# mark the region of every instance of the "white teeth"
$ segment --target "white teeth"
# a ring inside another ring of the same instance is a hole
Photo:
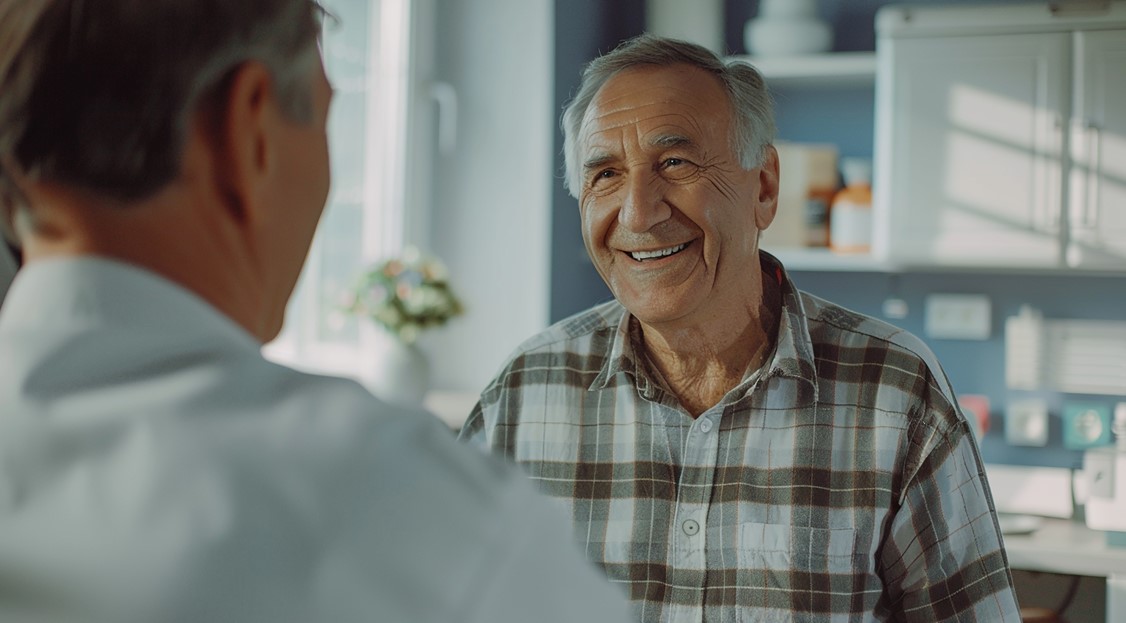
[[[669,256],[678,252],[686,248],[687,243],[664,249],[652,251],[643,251],[629,252],[632,258],[639,261]]]

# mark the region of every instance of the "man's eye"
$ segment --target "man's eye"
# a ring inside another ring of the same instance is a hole
[[[591,182],[591,186],[596,185],[600,182],[611,179],[616,177],[616,172],[611,169],[607,169],[596,172],[593,176]]]
[[[661,170],[665,178],[678,181],[690,179],[699,171],[699,167],[690,161],[680,158],[673,157],[665,159],[662,163]]]

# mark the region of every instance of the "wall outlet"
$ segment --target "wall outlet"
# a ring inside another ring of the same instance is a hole
[[[1031,446],[1042,447],[1047,445],[1049,433],[1049,422],[1048,409],[1046,401],[1038,399],[1009,402],[1005,412],[1005,437],[1008,444],[1016,446]]]
[[[1108,445],[1111,443],[1111,414],[1110,406],[1106,404],[1094,403],[1073,402],[1063,404],[1063,441],[1066,448],[1080,450]]]
[[[984,295],[952,294],[933,294],[926,297],[925,306],[924,332],[927,337],[941,339],[984,340],[990,338],[992,321],[990,299]]]
[[[882,306],[882,311],[885,317],[892,319],[903,319],[907,317],[909,310],[907,302],[901,298],[893,296],[884,300]]]

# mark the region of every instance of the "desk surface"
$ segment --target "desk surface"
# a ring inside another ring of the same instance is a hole
[[[1036,530],[1026,535],[1004,535],[1004,541],[1011,568],[1017,569],[1105,577],[1114,574],[1126,574],[1126,548],[1108,547],[1105,532],[1091,530],[1081,523],[1071,520],[1045,518]]]

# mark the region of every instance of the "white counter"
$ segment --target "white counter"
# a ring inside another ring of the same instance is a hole
[[[1013,569],[1102,577],[1107,578],[1106,622],[1126,622],[1126,548],[1107,546],[1105,532],[1091,530],[1081,523],[1063,519],[1045,519],[1035,531],[1027,535],[1004,535],[1004,541],[1010,564]]]
[[[1107,547],[1105,532],[1091,530],[1081,523],[1072,520],[1044,519],[1039,528],[1029,535],[1005,535],[1004,540],[1011,567],[1019,569],[1092,576],[1108,576],[1114,574],[1126,574],[1126,548]]]

